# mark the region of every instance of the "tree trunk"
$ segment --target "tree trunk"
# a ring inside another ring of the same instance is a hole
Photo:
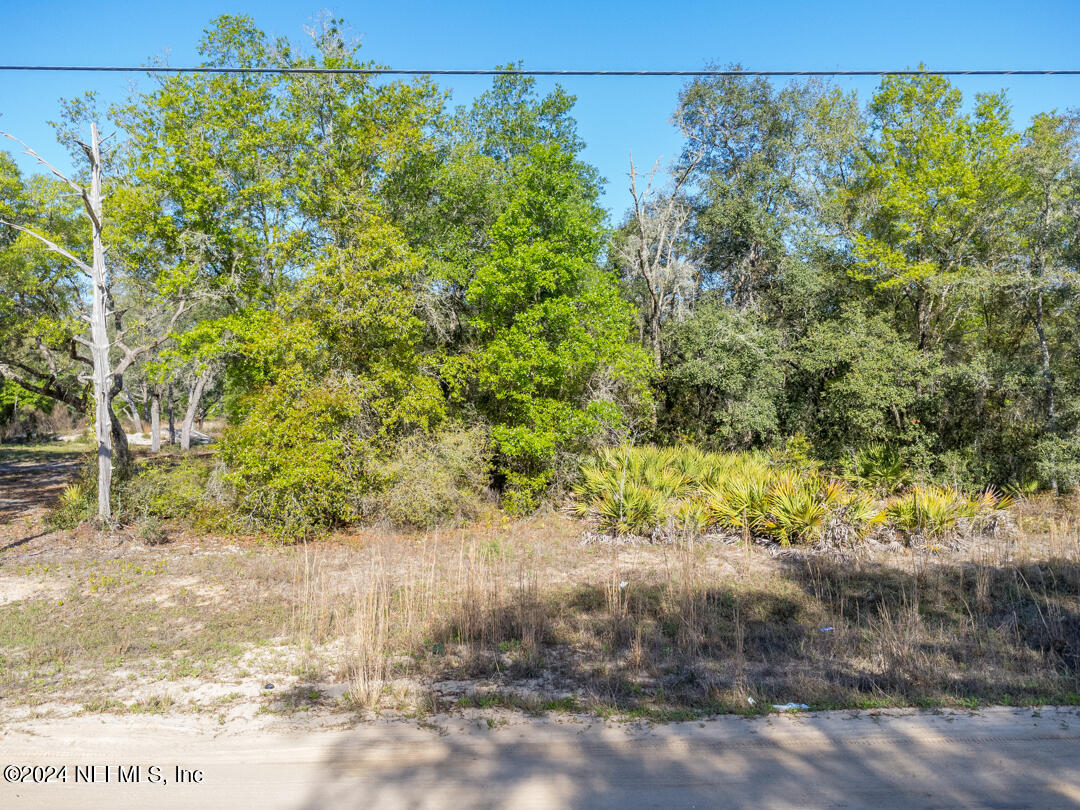
[[[143,427],[141,418],[136,404],[125,386],[123,393],[126,400],[131,417],[133,421],[136,433],[143,434]]]
[[[152,453],[157,454],[160,450],[160,398],[156,387],[152,394],[150,402],[151,447]]]
[[[91,124],[91,147],[89,151],[91,167],[91,184],[87,201],[92,227],[93,256],[92,269],[91,353],[93,364],[93,387],[95,402],[95,421],[98,463],[98,517],[103,523],[111,520],[110,494],[113,464],[113,443],[112,415],[109,399],[111,383],[109,350],[110,344],[107,329],[107,283],[104,246],[102,236],[102,206],[101,187],[102,173],[98,132],[96,124]]]
[[[149,423],[151,420],[149,394],[149,387],[144,379],[141,384],[140,399],[142,417],[144,422]]]
[[[170,445],[176,444],[176,434],[174,416],[174,410],[173,387],[170,382],[167,389],[167,406],[168,416],[169,438]]]
[[[116,415],[113,406],[113,398],[109,397],[108,408],[110,417],[113,449],[113,456],[112,461],[113,471],[124,470],[130,465],[132,458],[126,434],[121,421]]]
[[[660,313],[656,310],[650,319],[650,346],[653,357],[654,366],[657,370],[662,369],[661,330]]]
[[[1045,336],[1044,322],[1043,292],[1040,286],[1037,292],[1036,307],[1036,329],[1042,361],[1042,371],[1044,382],[1047,411],[1047,433],[1052,437],[1056,431],[1056,418],[1054,377],[1050,365],[1050,357]],[[1051,474],[1050,485],[1053,492],[1057,496],[1059,489],[1056,470]]]
[[[181,449],[185,451],[190,449],[191,432],[194,420],[204,388],[210,377],[211,371],[207,369],[200,373],[190,393],[187,407],[182,425],[181,436]]]

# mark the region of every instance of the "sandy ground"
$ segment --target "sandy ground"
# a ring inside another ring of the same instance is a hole
[[[620,724],[581,718],[527,719],[519,715],[435,717],[422,728],[400,721],[335,728],[255,718],[247,728],[216,729],[211,720],[198,717],[81,717],[8,726],[0,735],[0,764],[68,766],[67,783],[0,783],[0,808],[246,807],[311,809],[380,807],[543,808],[575,807],[610,808],[731,807],[762,808],[928,808],[932,807],[1059,808],[1080,806],[1080,714],[1077,709],[996,709],[974,713],[834,712],[746,719],[729,717],[709,721],[666,725]],[[116,765],[141,766],[138,784],[117,784]],[[75,783],[75,765],[97,764],[97,783]],[[199,783],[176,783],[176,768],[199,772]]]

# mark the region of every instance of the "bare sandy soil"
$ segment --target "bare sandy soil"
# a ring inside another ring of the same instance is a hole
[[[558,721],[520,717],[435,717],[424,727],[394,721],[333,730],[313,722],[258,721],[220,731],[200,718],[73,718],[5,728],[0,737],[2,764],[68,766],[66,783],[0,783],[0,806],[11,808],[246,807],[311,809],[380,807],[556,808],[565,807],[618,808],[728,807],[737,808],[929,808],[933,807],[1060,808],[1080,806],[1080,720],[1076,709],[1000,709],[972,713],[842,712],[659,725],[607,723],[568,717]],[[98,765],[98,784],[75,783],[75,765]],[[117,783],[117,766],[140,765],[139,784]],[[176,768],[199,772],[199,783],[175,783]],[[110,782],[103,783],[104,767],[110,766]],[[156,782],[149,766],[159,767]]]

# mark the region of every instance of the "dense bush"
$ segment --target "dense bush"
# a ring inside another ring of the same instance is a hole
[[[214,463],[210,458],[190,457],[177,458],[163,457],[136,464],[131,475],[116,485],[117,514],[121,519],[140,521],[144,520],[177,519],[202,525],[223,523],[227,515],[228,502],[223,493],[214,489]]]
[[[762,324],[762,318],[732,310],[714,297],[707,299],[686,319],[671,322],[665,331],[666,363],[662,383],[668,406],[659,416],[661,432],[684,435],[696,444],[717,449],[746,449],[769,442],[779,429],[778,402],[783,382],[780,351],[782,346],[781,335]]]
[[[224,480],[235,489],[235,506],[239,519],[253,529],[265,529],[280,535],[295,537],[357,519],[360,501],[374,486],[373,465],[375,450],[370,443],[377,426],[367,403],[372,393],[363,382],[345,376],[316,385],[299,382],[280,383],[262,390],[243,420],[227,430],[221,443],[220,456],[225,466]]]
[[[418,433],[399,442],[388,460],[378,464],[376,474],[380,481],[379,488],[365,499],[363,505],[364,517],[387,520],[396,525],[429,528],[442,525],[458,525],[476,518],[482,506],[485,489],[488,485],[491,459],[491,442],[488,432],[481,426],[470,428],[447,428],[431,435]]]

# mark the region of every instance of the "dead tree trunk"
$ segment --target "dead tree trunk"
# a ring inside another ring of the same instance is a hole
[[[35,231],[5,220],[0,221],[37,239],[51,251],[70,261],[89,277],[91,293],[90,314],[81,316],[90,324],[90,339],[77,335],[72,338],[71,357],[92,367],[91,381],[95,404],[95,427],[98,463],[98,519],[105,524],[111,521],[110,491],[116,451],[120,464],[126,464],[130,458],[125,432],[112,407],[112,400],[122,389],[122,373],[141,355],[162,344],[187,306],[182,298],[163,336],[152,343],[132,349],[123,342],[119,313],[111,312],[103,232],[102,164],[99,132],[96,123],[91,123],[91,143],[77,142],[89,161],[91,182],[88,188],[74,182],[17,138],[6,133],[0,133],[22,145],[26,153],[45,166],[79,195],[83,204],[84,213],[90,221],[92,236],[92,260],[89,264]],[[42,387],[15,377],[16,382],[32,391],[58,399],[74,406],[81,406],[84,400],[54,386],[51,381]],[[116,344],[124,353],[115,370],[111,368],[110,351]],[[108,318],[114,317],[116,336],[111,342],[108,332]],[[90,358],[78,354],[77,344],[90,350]]]
[[[203,391],[211,376],[211,369],[206,369],[199,374],[192,389],[189,393],[189,399],[181,431],[181,449],[185,451],[190,450],[191,433],[195,417]]]
[[[160,399],[158,390],[155,386],[151,396],[150,407],[151,443],[151,452],[157,454],[160,450]]]
[[[91,145],[87,151],[91,165],[91,184],[85,204],[92,227],[93,258],[91,268],[92,293],[91,324],[91,354],[93,362],[93,385],[95,401],[95,422],[98,451],[98,518],[103,521],[111,520],[110,496],[112,473],[112,417],[109,399],[111,380],[106,303],[108,298],[104,243],[102,237],[102,206],[101,187],[102,175],[98,129],[96,124],[91,124]]]
[[[665,315],[677,310],[680,297],[684,297],[691,288],[695,271],[692,265],[679,254],[679,239],[689,219],[689,208],[680,201],[679,192],[700,158],[692,159],[675,179],[670,193],[654,199],[653,180],[660,163],[655,164],[644,189],[640,191],[637,184],[638,173],[631,155],[629,173],[631,194],[634,208],[632,219],[635,231],[620,249],[620,259],[631,273],[644,283],[648,297],[641,306],[644,323],[641,333],[653,357],[654,366],[659,369],[662,363],[661,330]]]

